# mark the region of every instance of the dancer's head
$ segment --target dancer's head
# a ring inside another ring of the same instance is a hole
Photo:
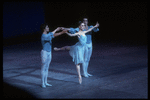
[[[83,23],[86,25],[88,25],[88,18],[83,18]]]
[[[83,31],[85,27],[85,24],[83,22],[79,21],[79,29]]]
[[[42,27],[40,27],[42,32],[49,32],[49,27],[47,23],[45,23],[40,26]]]

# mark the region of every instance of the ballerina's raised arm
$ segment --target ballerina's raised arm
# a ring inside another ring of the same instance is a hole
[[[83,31],[84,29],[83,25],[81,23],[81,27],[79,27],[79,32],[78,32],[74,34],[68,33],[69,32],[65,33],[70,36],[79,36],[79,35],[88,33],[88,32],[93,30],[94,28],[99,26],[99,25],[98,21],[95,26],[91,28],[86,31]],[[82,34],[81,32],[82,30]],[[83,24],[84,24],[84,23],[83,22]]]
[[[86,31],[84,31],[84,35],[85,34],[93,30],[94,28],[99,26],[99,25],[98,21],[95,26],[91,28]]]
[[[66,34],[72,37],[73,36],[78,36],[80,34],[78,33],[72,34],[67,32]]]

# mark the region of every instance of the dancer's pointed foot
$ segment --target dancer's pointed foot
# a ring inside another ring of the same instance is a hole
[[[83,83],[82,82],[82,78],[83,77],[79,76],[79,84]]]
[[[56,51],[59,51],[60,49],[61,48],[54,47],[55,52]]]
[[[46,86],[53,86],[50,84],[46,83]]]
[[[44,84],[41,85],[42,88],[46,88],[46,85]]]
[[[88,73],[88,76],[94,76],[92,75]]]

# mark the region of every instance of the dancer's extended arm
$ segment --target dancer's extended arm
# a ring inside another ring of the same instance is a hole
[[[59,27],[53,31],[52,32],[54,35],[55,33],[55,32],[60,30],[61,29],[63,28]]]
[[[56,33],[52,36],[56,37],[65,33],[67,33],[67,30],[64,30],[58,33]]]
[[[69,33],[74,34],[79,31],[79,28],[64,28],[63,26],[64,29],[69,31]]]
[[[64,29],[70,31],[70,28],[64,28],[63,26]]]
[[[100,25],[97,21],[98,27],[94,28],[93,30],[94,32],[98,32],[99,30],[99,28],[98,28]],[[93,27],[91,24],[90,28]]]
[[[74,34],[68,33],[66,33],[67,35],[72,36],[78,36],[80,34],[76,33]]]
[[[86,31],[84,31],[85,34],[88,33],[88,32],[93,30],[94,28],[99,26],[98,22],[94,27],[91,28]]]

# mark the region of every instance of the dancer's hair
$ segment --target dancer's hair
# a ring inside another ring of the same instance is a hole
[[[83,22],[84,20],[84,18],[86,18],[88,20],[90,18],[86,17],[85,16],[82,20]]]
[[[40,28],[42,32],[43,32],[46,26],[48,26],[46,25],[50,26],[46,23],[42,24],[41,24]]]
[[[80,21],[78,22],[78,26],[82,25],[80,24],[84,22]]]

